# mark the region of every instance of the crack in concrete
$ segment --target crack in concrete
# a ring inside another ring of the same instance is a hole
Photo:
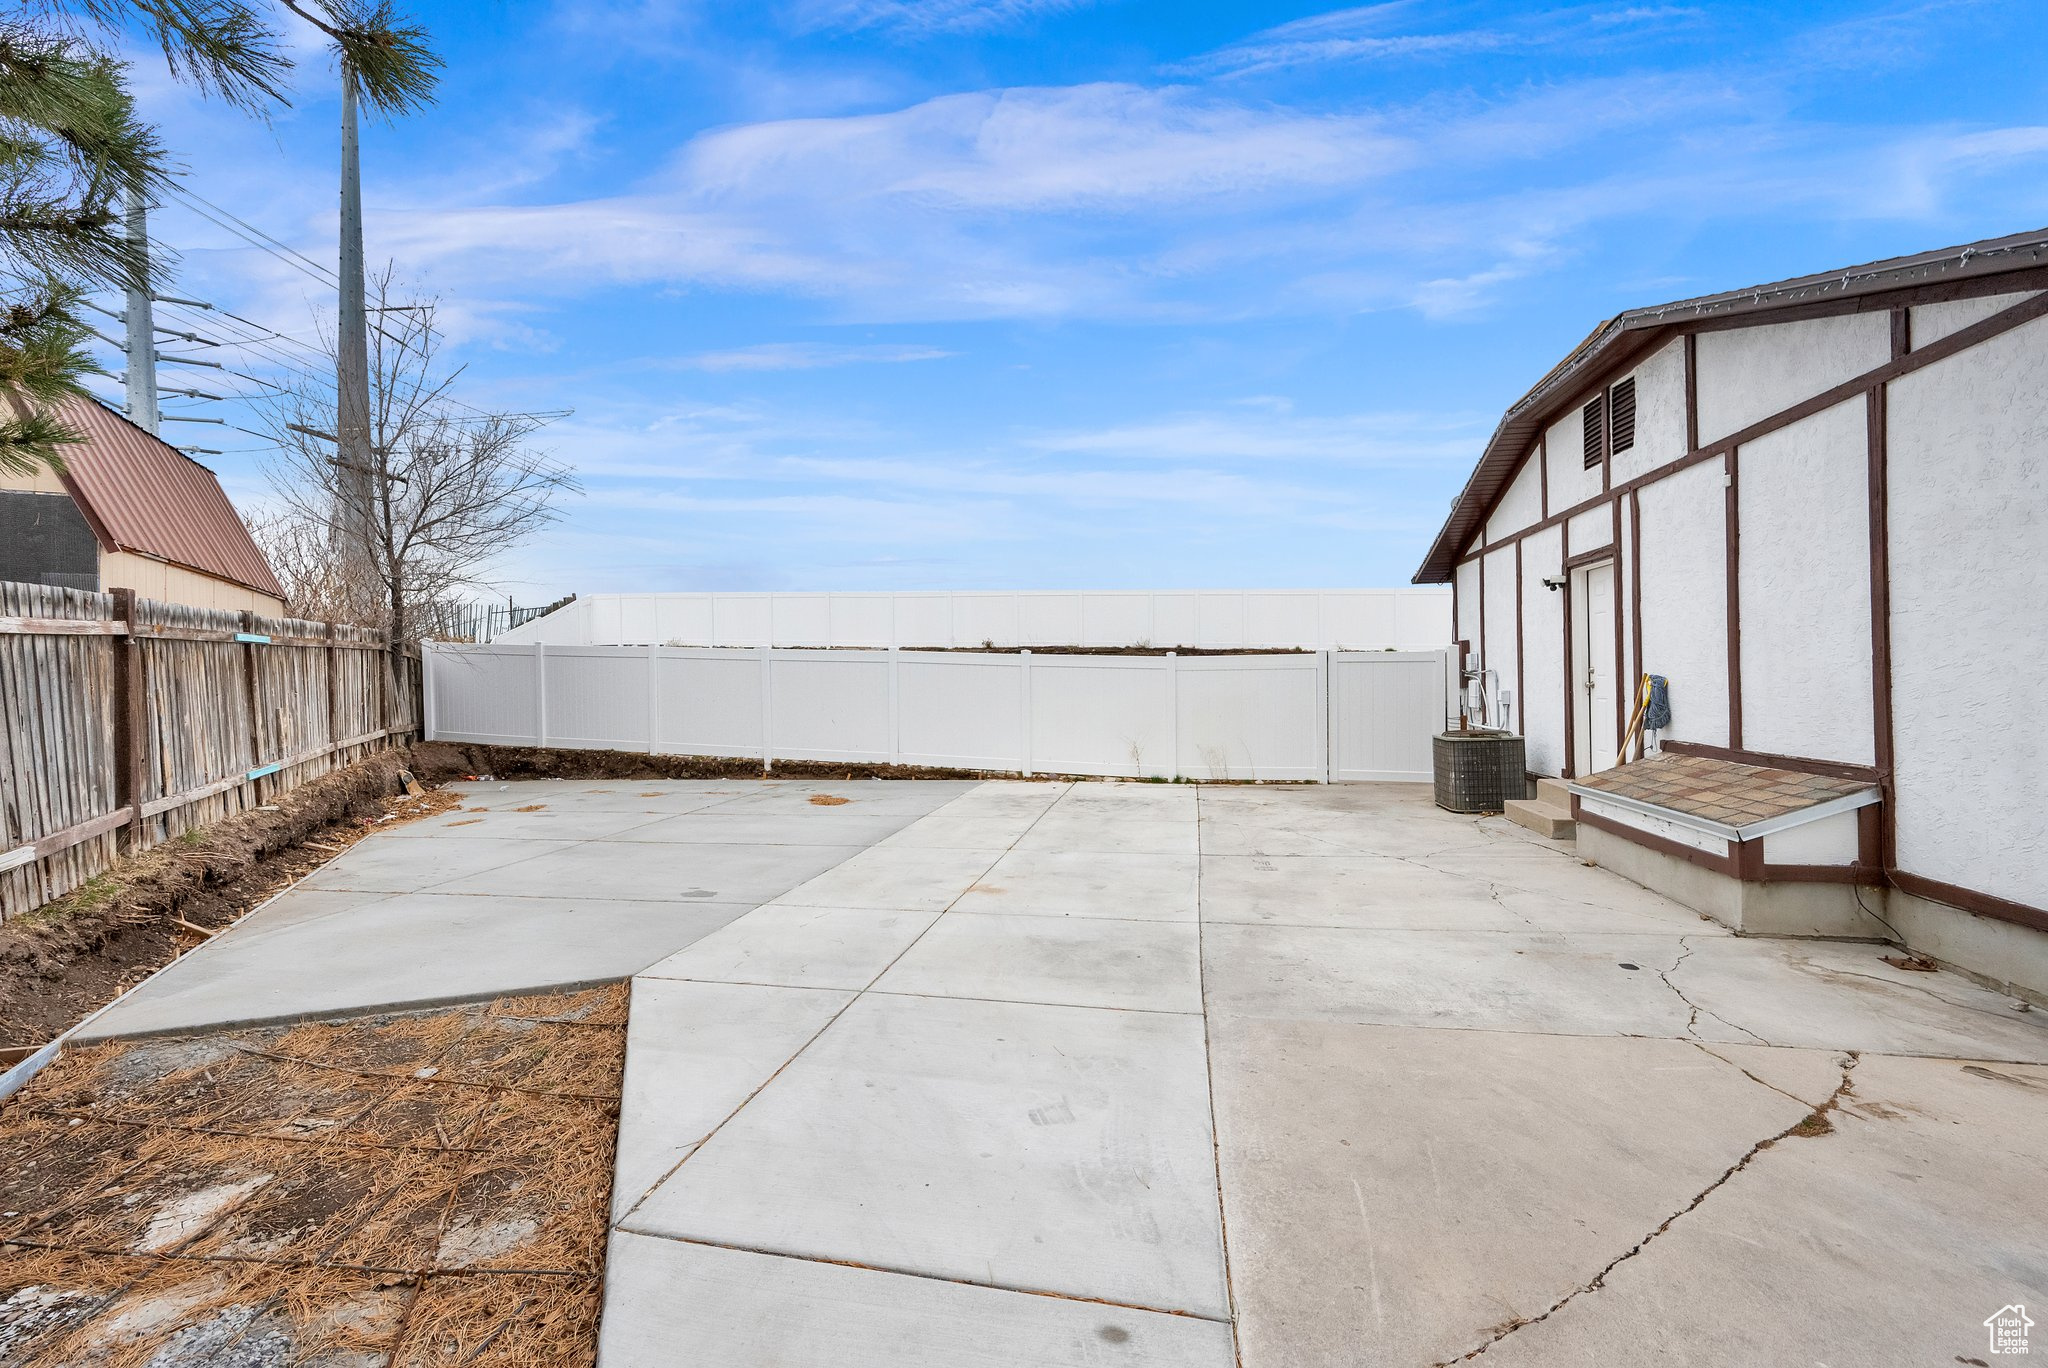
[[[1492,880],[1488,880],[1486,884],[1489,897],[1504,912],[1521,920],[1532,929],[1542,930],[1535,919],[1511,907],[1504,901],[1498,885]]]
[[[2012,1016],[2021,1014],[2011,1009],[1997,1010],[1954,1000],[1924,985],[1857,971],[1818,965],[1811,966],[1827,974],[1859,978],[1924,994],[1948,1006],[2001,1020],[2010,1020]]]
[[[1841,1067],[1841,1078],[1827,1100],[1789,1127],[1752,1145],[1737,1161],[1638,1242],[1604,1266],[1593,1278],[1571,1290],[1536,1316],[1512,1319],[1493,1329],[1488,1340],[1456,1358],[1437,1361],[1431,1368],[1447,1368],[1476,1359],[1520,1330],[1545,1321],[1579,1297],[1602,1290],[1613,1270],[1642,1253],[1649,1245],[1670,1230],[1676,1222],[1698,1208],[1714,1193],[1746,1168],[1765,1150],[1794,1135],[1817,1136],[1829,1133],[1832,1128],[1827,1119],[1852,1092],[1852,1073],[1860,1059],[1860,1052],[1850,1051]]]
[[[1690,1009],[1686,1029],[1688,1036],[1696,1037],[1696,1024],[1699,1017],[1704,1014],[1732,1030],[1738,1031],[1760,1044],[1769,1045],[1774,1043],[1757,1033],[1693,1002],[1671,977],[1694,951],[1688,937],[1680,936],[1681,953],[1669,970],[1657,970],[1658,978]]]
[[[1755,1073],[1723,1055],[1717,1053],[1704,1042],[1694,1040],[1687,1042],[1712,1058],[1734,1068],[1752,1081],[1765,1088],[1802,1105],[1812,1105],[1808,1100],[1767,1081]]]

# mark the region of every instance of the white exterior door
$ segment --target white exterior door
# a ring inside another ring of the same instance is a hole
[[[1578,772],[1585,775],[1613,767],[1618,759],[1616,650],[1617,632],[1614,561],[1592,564],[1581,571],[1577,619],[1580,625],[1574,645],[1578,706],[1575,745]]]

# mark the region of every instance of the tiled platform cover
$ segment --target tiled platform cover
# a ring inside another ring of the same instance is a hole
[[[1868,782],[1759,766],[1668,751],[1573,782],[1579,787],[1597,790],[1738,828],[1795,812],[1872,789]]]

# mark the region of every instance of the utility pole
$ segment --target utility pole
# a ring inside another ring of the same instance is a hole
[[[126,291],[124,350],[126,365],[125,385],[128,419],[153,435],[160,432],[160,413],[156,374],[155,330],[151,295],[145,282],[140,289],[132,285]],[[141,186],[131,185],[126,189],[126,233],[139,254],[147,255],[146,204]]]
[[[335,510],[335,530],[343,556],[355,561],[367,584],[371,568],[373,450],[365,298],[363,232],[358,138],[357,81],[351,65],[342,61],[342,103],[336,429],[338,506]]]

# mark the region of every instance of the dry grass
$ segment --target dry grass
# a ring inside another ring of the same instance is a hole
[[[593,1363],[624,1039],[626,988],[616,987],[440,1011],[77,1050],[59,1060],[0,1113],[0,1364],[172,1368],[222,1361],[264,1365],[335,1361],[399,1365],[580,1365]]]

